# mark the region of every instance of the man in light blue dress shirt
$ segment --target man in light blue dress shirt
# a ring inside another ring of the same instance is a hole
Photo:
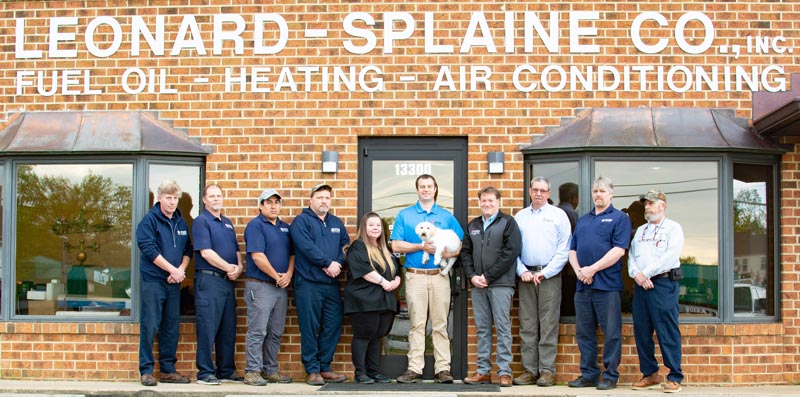
[[[513,380],[516,385],[529,385],[535,383],[540,386],[552,386],[555,382],[555,364],[557,347],[562,285],[561,272],[568,260],[571,225],[564,210],[547,203],[551,192],[548,180],[542,177],[536,177],[531,180],[530,188],[531,206],[523,209],[515,215],[522,237],[522,250],[517,260],[516,272],[522,281],[519,286],[519,313],[523,374]]]

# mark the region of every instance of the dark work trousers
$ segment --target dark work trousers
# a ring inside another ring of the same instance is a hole
[[[198,369],[197,378],[202,380],[212,374],[221,379],[231,376],[235,371],[234,357],[236,338],[236,312],[234,292],[234,283],[228,279],[201,273],[197,273],[195,277],[195,287],[196,325],[197,340],[196,363]],[[212,357],[212,350],[216,353],[216,361]]]
[[[294,278],[295,302],[301,339],[301,359],[307,373],[329,372],[331,363],[339,340],[343,318],[343,304],[338,282],[333,284],[315,283],[297,275]]]
[[[678,302],[679,294],[679,282],[667,278],[652,279],[654,288],[646,290],[635,284],[632,313],[634,333],[641,372],[646,376],[658,372],[658,364],[655,357],[655,345],[652,336],[655,330],[665,367],[670,369],[668,380],[681,383],[683,379],[681,367],[681,337],[678,319],[679,306]]]
[[[159,365],[161,373],[175,373],[176,353],[179,336],[180,312],[180,284],[170,284],[165,281],[143,281],[141,287],[140,342],[139,351],[139,368],[140,374],[152,374],[154,370],[154,360],[153,347],[156,336],[158,334],[159,346]]]
[[[574,302],[576,313],[576,339],[581,354],[580,361],[581,376],[590,381],[598,381],[600,370],[597,364],[598,349],[597,340],[597,325],[599,324],[604,334],[604,341],[602,359],[605,369],[603,376],[604,379],[616,382],[619,377],[618,367],[621,360],[621,295],[619,291],[606,291],[589,289],[576,292]]]
[[[355,376],[366,375],[372,377],[380,373],[380,359],[382,342],[382,338],[387,335],[391,329],[394,319],[394,313],[387,310],[383,311],[361,312],[350,313],[351,325],[353,332],[351,344],[351,354],[352,360],[355,370]]]

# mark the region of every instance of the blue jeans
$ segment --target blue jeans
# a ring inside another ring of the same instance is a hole
[[[161,373],[175,373],[176,353],[179,336],[180,314],[180,284],[170,284],[165,281],[143,281],[140,290],[141,311],[140,322],[139,371],[141,375],[154,373],[154,363],[153,346],[157,334],[159,341],[159,365]]]
[[[473,288],[471,290],[472,297],[473,315],[477,330],[477,337],[478,359],[477,372],[486,375],[490,374],[492,367],[491,361],[492,341],[492,325],[493,321],[497,334],[497,350],[496,359],[498,367],[498,376],[511,375],[511,370],[509,364],[512,358],[511,345],[512,340],[510,314],[511,303],[514,293],[514,287]]]
[[[330,284],[315,283],[299,276],[294,278],[295,300],[299,328],[301,336],[301,359],[307,374],[332,371],[330,366],[339,340],[343,318],[343,304],[338,283]]]
[[[196,332],[197,336],[196,364],[198,369],[197,378],[202,379],[212,375],[221,378],[227,378],[236,372],[234,358],[236,339],[236,309],[233,282],[227,279],[201,273],[196,273],[195,278]],[[212,351],[215,351],[215,361],[212,357]]]
[[[658,371],[658,364],[655,357],[655,344],[653,340],[653,334],[655,330],[664,364],[670,371],[666,379],[680,383],[684,380],[681,368],[681,336],[679,328],[678,313],[679,283],[666,278],[651,279],[655,288],[647,290],[635,285],[632,311],[634,333],[639,361],[640,370],[646,377]]]
[[[619,377],[618,368],[621,358],[621,295],[619,291],[605,291],[590,289],[576,292],[574,299],[576,314],[576,338],[581,355],[580,366],[582,377],[590,381],[598,381],[600,370],[597,364],[598,349],[597,342],[597,325],[599,324],[604,334],[603,355],[602,359],[605,370],[603,377],[607,380],[617,381]]]

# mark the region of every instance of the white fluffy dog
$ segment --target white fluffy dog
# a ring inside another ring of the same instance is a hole
[[[430,242],[436,249],[434,256],[434,264],[441,267],[440,274],[447,275],[452,266],[456,260],[456,256],[445,260],[445,264],[442,264],[442,253],[446,250],[450,252],[457,252],[460,248],[461,242],[456,233],[449,229],[442,229],[435,227],[431,222],[422,222],[415,226],[415,232],[421,238],[423,242]],[[423,264],[428,262],[429,258],[429,254],[424,251],[422,259]]]

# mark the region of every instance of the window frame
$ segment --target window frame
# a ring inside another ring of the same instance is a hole
[[[531,202],[528,193],[531,177],[531,171],[536,164],[578,161],[579,165],[579,201],[581,208],[592,208],[590,186],[596,175],[596,162],[661,161],[669,162],[692,161],[712,161],[717,163],[718,175],[718,259],[718,295],[719,303],[717,316],[701,317],[680,316],[680,322],[688,324],[739,323],[772,323],[780,321],[780,276],[781,272],[780,237],[780,220],[779,216],[781,199],[780,190],[780,156],[773,154],[740,153],[727,151],[635,151],[631,153],[623,153],[606,150],[589,150],[555,153],[527,153],[524,157],[524,202],[526,206]],[[772,167],[773,185],[770,190],[773,198],[770,200],[772,220],[770,227],[774,236],[772,246],[767,249],[773,256],[773,265],[775,274],[773,299],[775,310],[775,314],[755,318],[735,317],[733,303],[733,256],[733,163],[755,164]],[[574,317],[562,317],[561,322],[574,324]],[[633,318],[625,315],[622,322],[631,323]]]
[[[0,157],[0,162],[3,166],[1,176],[4,188],[2,194],[3,204],[3,217],[9,220],[2,225],[5,238],[4,245],[0,247],[3,263],[7,264],[0,275],[3,291],[16,291],[15,283],[17,274],[16,268],[17,218],[16,208],[17,201],[16,177],[20,165],[57,164],[130,164],[132,168],[132,219],[130,232],[132,244],[130,264],[131,272],[131,288],[133,292],[130,316],[89,316],[21,315],[15,313],[16,292],[4,293],[0,302],[0,321],[12,321],[62,323],[117,322],[125,323],[138,322],[140,317],[140,300],[134,297],[140,292],[139,261],[140,254],[135,238],[136,226],[149,209],[147,203],[149,172],[149,164],[192,166],[198,167],[201,188],[205,182],[206,158],[202,156],[171,156],[142,154],[96,155],[87,155],[55,154],[53,155],[10,155]]]

